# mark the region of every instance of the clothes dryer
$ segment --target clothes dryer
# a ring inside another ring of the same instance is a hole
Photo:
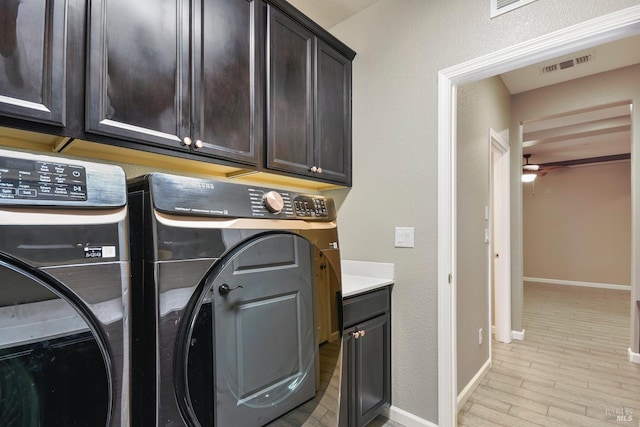
[[[129,342],[128,309],[129,275],[126,182],[123,170],[115,166],[1,149],[0,157],[0,423],[4,426],[129,426]]]
[[[135,414],[139,423],[146,426],[260,426],[284,420],[290,425],[302,425],[313,420],[335,426],[339,424],[341,290],[340,285],[340,260],[334,201],[329,198],[261,187],[161,174],[151,174],[131,181],[129,185],[129,204],[131,212],[134,304],[145,309],[135,312],[134,325],[135,403],[145,411]]]

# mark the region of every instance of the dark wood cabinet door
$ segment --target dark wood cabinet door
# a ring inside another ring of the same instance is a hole
[[[355,416],[356,426],[364,426],[374,418],[385,408],[389,406],[391,385],[390,380],[390,317],[388,313],[363,323],[355,328],[360,332],[360,337],[355,340],[355,385],[356,389],[355,396]]]
[[[191,21],[188,0],[95,0],[90,2],[87,91],[86,120],[87,131],[132,140],[168,146],[179,147],[184,137],[190,136],[189,122],[190,70],[189,46]]]
[[[353,334],[355,328],[350,328],[343,331],[342,342],[342,377],[341,386],[339,427],[351,427],[356,426],[356,388],[355,384],[356,368],[356,341]]]
[[[257,0],[217,0],[198,2],[194,15],[196,20],[196,34],[201,33],[201,37],[194,37],[194,113],[192,119],[194,123],[194,148],[197,152],[256,165],[260,162],[264,140],[262,83],[264,74],[261,59],[264,53],[262,30],[263,5]]]
[[[0,114],[8,116],[62,126],[65,126],[65,113],[67,82],[65,69],[66,61],[66,0],[1,0],[0,5]]]
[[[314,160],[312,123],[313,115],[313,70],[314,34],[272,6],[268,6],[267,57],[268,71],[267,80],[267,118],[267,168],[292,172],[303,175],[312,176],[311,168]]]
[[[316,72],[315,139],[315,165],[321,169],[319,176],[323,179],[350,185],[351,181],[351,61],[318,38],[316,52]]]

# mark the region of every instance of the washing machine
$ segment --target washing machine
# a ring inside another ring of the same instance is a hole
[[[339,247],[334,201],[329,198],[255,186],[163,174],[151,174],[129,181],[133,298],[135,307],[144,309],[134,311],[134,380],[135,424],[149,426],[207,426],[320,425],[339,426],[341,300]]]
[[[120,167],[55,157],[0,149],[0,424],[4,426],[129,426],[129,322],[128,299],[130,274],[125,175]]]

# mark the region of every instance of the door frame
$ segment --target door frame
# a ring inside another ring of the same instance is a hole
[[[511,329],[511,268],[510,189],[510,152],[508,143],[493,129],[489,129],[490,157],[490,206],[489,227],[490,231],[489,260],[489,296],[493,287],[495,295],[490,304],[489,316],[491,322],[491,304],[495,302],[493,309],[495,317],[495,340],[505,343],[510,343],[512,338]],[[499,262],[500,268],[496,268],[495,264]],[[501,226],[494,226],[497,222]],[[495,254],[499,254],[499,258]]]
[[[443,427],[456,425],[457,402],[456,307],[456,278],[453,274],[456,270],[456,182],[456,129],[457,85],[480,80],[566,54],[635,35],[640,33],[640,5],[634,6],[555,31],[440,71],[438,77],[438,240],[437,248],[438,318],[438,409],[439,425]],[[515,256],[522,256],[521,241],[514,241]],[[520,147],[511,151],[512,163],[519,161]],[[521,194],[521,188],[514,183],[512,192],[515,199]],[[521,277],[516,277],[512,283],[522,282]],[[632,287],[636,283],[632,276]],[[521,276],[521,271],[513,274]]]

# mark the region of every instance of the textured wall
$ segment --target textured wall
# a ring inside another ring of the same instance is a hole
[[[463,86],[458,89],[457,121],[457,187],[457,298],[457,366],[458,394],[462,391],[489,358],[489,345],[491,326],[489,320],[489,270],[489,246],[484,240],[484,230],[490,226],[485,219],[485,207],[490,207],[489,188],[489,162],[490,154],[489,127],[501,134],[508,133],[510,109],[510,95],[499,76],[481,81]],[[478,344],[478,329],[483,327],[483,344]]]
[[[496,18],[489,20],[489,1],[449,0],[381,0],[330,30],[357,52],[353,68],[353,189],[330,192],[339,202],[339,219],[341,250],[344,258],[396,263],[396,283],[393,296],[393,405],[425,419],[438,423],[437,383],[437,159],[437,74],[440,70],[564,27],[637,4],[638,0],[540,0]],[[416,235],[414,249],[393,248],[394,226],[414,226]]]

